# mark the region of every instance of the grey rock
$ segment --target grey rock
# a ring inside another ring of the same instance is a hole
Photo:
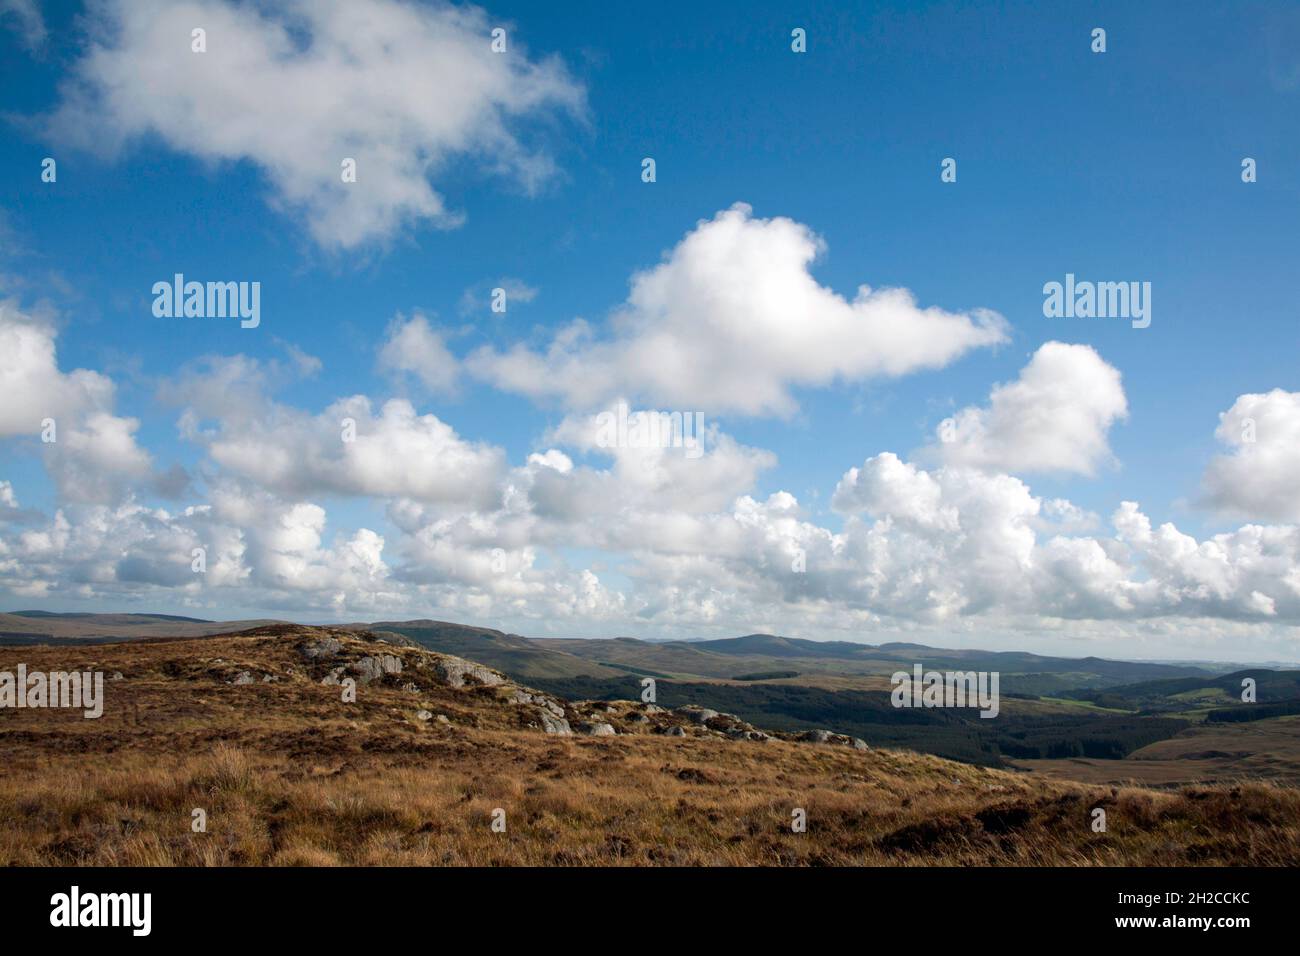
[[[422,721],[427,721],[433,719],[433,714],[427,710],[422,709],[417,712],[416,717]]]
[[[124,679],[124,678],[121,672],[115,671],[109,678],[110,681],[120,681]]]
[[[397,674],[402,672],[402,660],[394,655],[376,655],[361,658],[351,664],[352,671],[358,674],[359,683],[365,684],[389,674]]]
[[[869,751],[871,748],[865,741],[859,738],[852,738],[852,745],[855,750],[864,751]]]
[[[831,732],[821,729],[804,732],[799,738],[804,741],[818,743],[826,743],[831,741],[832,737]]]
[[[653,703],[645,703],[642,707],[642,711],[647,714],[658,714],[667,712],[667,709]]]
[[[664,735],[675,737],[686,737],[686,732],[684,728],[677,725],[673,725],[664,730]]]
[[[442,714],[437,714],[434,718],[435,722],[445,725],[450,725],[451,723],[449,719],[446,715]]]
[[[342,651],[342,643],[335,637],[325,637],[304,644],[299,647],[299,653],[308,660],[335,657]]]
[[[489,686],[495,686],[504,683],[505,679],[499,674],[481,665],[453,656],[439,657],[433,668],[441,680],[453,687],[463,687],[470,681]]]
[[[557,717],[545,710],[540,710],[539,714],[544,731],[548,734],[563,736],[568,736],[572,735],[572,731],[568,722],[564,717]]]
[[[244,671],[237,675],[231,682],[233,685],[246,685],[254,683],[256,681],[249,671]]]
[[[339,685],[342,677],[346,669],[344,666],[339,666],[332,669],[320,682],[323,685]]]
[[[607,736],[616,735],[617,731],[610,723],[595,721],[597,722],[583,722],[578,725],[578,730],[582,733],[588,736]]]

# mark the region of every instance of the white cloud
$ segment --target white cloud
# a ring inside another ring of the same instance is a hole
[[[542,355],[519,346],[503,353],[486,346],[469,356],[467,368],[498,387],[539,398],[555,396],[577,410],[589,410],[620,395],[673,408],[751,414],[789,414],[797,407],[791,389],[942,367],[972,349],[1004,342],[1006,322],[987,309],[955,314],[935,307],[919,308],[908,290],[859,288],[851,301],[817,282],[808,270],[824,244],[809,228],[786,218],[755,219],[747,205],[739,203],[698,224],[656,267],[635,275],[627,302],[613,316],[610,335],[600,340],[579,320],[560,332]]]
[[[419,501],[466,507],[490,507],[498,496],[497,483],[505,461],[499,448],[462,440],[451,427],[432,414],[418,415],[411,403],[403,399],[388,400],[375,415],[369,398],[360,395],[338,400],[316,417],[285,406],[275,406],[266,416],[235,427],[225,423],[216,431],[202,436],[212,460],[228,472],[249,479],[261,487],[288,497],[327,493],[379,497],[408,497]],[[349,419],[355,426],[355,439],[344,440]]]
[[[1051,472],[1093,475],[1099,466],[1112,460],[1107,438],[1109,427],[1127,416],[1127,405],[1119,373],[1088,346],[1049,342],[1040,347],[1015,381],[998,385],[992,390],[988,407],[966,407],[937,429],[940,441],[927,450],[927,456],[948,463],[1016,473]]]
[[[554,172],[550,155],[525,143],[524,128],[559,111],[582,115],[586,96],[558,59],[530,60],[513,35],[506,55],[490,51],[490,30],[496,25],[481,8],[382,0],[324,3],[296,0],[271,5],[208,0],[97,0],[89,27],[91,42],[50,124],[56,134],[92,149],[111,149],[153,133],[171,148],[210,161],[251,161],[261,168],[272,188],[272,203],[303,214],[314,239],[325,248],[344,249],[388,238],[412,222],[452,228],[462,220],[430,182],[456,158],[470,158],[532,190]],[[205,29],[207,52],[191,52],[191,30]],[[342,182],[341,162],[356,159],[356,182]]]
[[[436,394],[452,394],[456,391],[459,374],[459,364],[447,347],[441,333],[431,327],[424,315],[417,313],[408,320],[399,314],[391,324],[379,352],[379,368],[392,372],[406,372],[415,375],[428,392]]]
[[[22,312],[13,300],[0,300],[0,396],[0,439],[27,438],[38,444],[48,471],[65,501],[110,502],[121,500],[131,483],[150,476],[151,458],[134,440],[139,421],[113,415],[114,382],[100,373],[84,369],[62,372],[58,365],[53,324]],[[41,441],[47,420],[52,421],[52,442]]]
[[[1251,525],[1199,540],[1168,523],[1156,527],[1134,502],[1117,508],[1103,531],[1099,519],[1063,497],[1039,498],[1022,478],[994,469],[988,459],[929,467],[884,451],[845,471],[830,500],[839,517],[823,522],[786,490],[758,493],[759,482],[777,461],[771,452],[739,443],[710,419],[683,429],[697,444],[615,442],[602,415],[572,415],[562,420],[513,468],[500,448],[462,438],[451,425],[399,398],[379,404],[363,394],[344,397],[315,414],[271,398],[283,375],[316,367],[298,358],[287,364],[214,356],[186,367],[160,393],[183,407],[181,436],[205,448],[205,497],[177,511],[106,497],[97,488],[69,495],[52,517],[19,509],[21,487],[0,479],[0,588],[11,595],[215,608],[236,606],[348,618],[439,615],[573,633],[775,630],[822,636],[903,634],[940,643],[955,634],[1021,633],[1078,635],[1091,640],[1148,639],[1168,655],[1189,633],[1211,657],[1215,635],[1277,642],[1300,623],[1300,528]],[[8,312],[0,337],[0,383],[36,405],[2,408],[11,429],[55,399],[73,401],[71,454],[79,455],[81,478],[117,471],[136,454],[133,422],[111,415],[112,383],[94,371],[60,372],[48,327]],[[1054,460],[1004,421],[1022,406],[1062,404],[1040,380],[1099,368],[1092,352],[1063,346],[1066,369],[1033,361],[1017,383],[999,388],[978,419],[987,432],[1002,435],[1003,461]],[[1272,393],[1241,398],[1220,426],[1225,441],[1252,414],[1259,433],[1286,444],[1294,396]],[[335,496],[372,499],[385,507],[381,526],[334,526],[326,509]],[[207,551],[206,574],[189,569],[195,547]],[[1079,382],[1112,381],[1105,364]],[[345,441],[343,419],[355,420],[355,441]],[[1101,461],[1105,430],[1086,460]]]
[[[1300,522],[1300,394],[1276,389],[1267,393],[1240,395],[1229,410],[1221,414],[1215,436],[1232,452],[1213,458],[1203,477],[1206,504],[1221,512],[1256,519]]]

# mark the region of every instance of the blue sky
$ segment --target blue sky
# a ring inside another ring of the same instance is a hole
[[[553,336],[578,316],[604,337],[637,272],[653,268],[698,225],[741,201],[753,208],[748,223],[788,217],[823,240],[810,272],[816,283],[851,301],[859,285],[908,288],[922,309],[993,310],[1005,319],[1003,341],[903,375],[833,374],[787,383],[793,408],[755,413],[708,402],[667,406],[653,390],[621,392],[642,407],[697,409],[734,442],[775,456],[740,492],[760,502],[783,490],[795,496],[807,523],[843,535],[846,521],[880,521],[883,503],[850,513],[830,500],[846,471],[885,451],[922,467],[940,421],[964,408],[988,408],[993,386],[1016,380],[1046,342],[1087,346],[1120,376],[1127,415],[1111,415],[1089,467],[1003,466],[1042,500],[1064,498],[1098,518],[1091,537],[1113,539],[1110,517],[1125,500],[1199,542],[1250,524],[1290,528],[1296,506],[1268,490],[1233,497],[1226,476],[1207,492],[1206,473],[1215,457],[1256,453],[1218,440],[1214,430],[1241,396],[1297,393],[1295,296],[1300,14],[1265,5],[1107,4],[657,4],[652,13],[593,4],[490,4],[481,23],[508,27],[509,57],[561,65],[568,105],[510,107],[501,119],[511,138],[552,165],[539,182],[495,168],[491,149],[451,149],[421,174],[463,224],[446,229],[417,214],[343,246],[312,232],[311,211],[287,201],[266,149],[226,147],[216,132],[189,133],[183,115],[204,97],[141,84],[131,96],[180,99],[175,112],[115,106],[79,115],[71,83],[104,97],[111,57],[131,81],[134,51],[106,25],[126,15],[110,2],[87,15],[72,4],[40,4],[43,39],[11,2],[0,44],[3,299],[56,330],[59,370],[92,369],[114,382],[112,415],[139,420],[133,437],[157,473],[179,463],[192,480],[176,498],[139,479],[109,498],[70,500],[29,432],[3,440],[3,473],[26,516],[8,541],[64,513],[135,504],[172,513],[205,502],[223,470],[203,443],[178,434],[183,402],[168,398],[207,355],[275,362],[273,401],[314,416],[344,396],[405,397],[467,441],[499,448],[510,468],[549,448],[566,417],[602,409],[559,393],[522,395],[487,374],[463,375],[453,395],[386,369],[378,357],[395,324],[421,313],[459,363],[478,349],[545,351]],[[1167,583],[1184,597],[1061,614],[964,590],[945,611],[904,600],[908,609],[829,581],[816,605],[761,595],[761,575],[713,614],[685,583],[674,598],[634,596],[638,586],[669,573],[634,547],[602,547],[554,529],[530,539],[532,569],[597,567],[602,586],[624,595],[621,611],[556,614],[529,598],[496,603],[445,567],[433,592],[403,592],[402,607],[329,586],[342,600],[255,584],[183,591],[153,581],[76,589],[52,576],[17,576],[6,605],[77,609],[143,608],[204,616],[382,617],[400,610],[544,633],[738,634],[769,624],[802,636],[874,638],[917,627],[932,641],[1017,644],[1061,652],[1064,629],[1109,652],[1147,640],[1141,656],[1212,656],[1225,646],[1278,658],[1294,647],[1294,593],[1268,593],[1274,611],[1257,616],[1225,591],[1211,609],[1180,570]],[[154,318],[150,286],[178,271],[193,279],[260,281],[262,324],[248,331],[227,320]],[[1120,318],[1044,318],[1043,285],[1069,273],[1088,280],[1150,282],[1153,322],[1143,330]],[[273,489],[284,507],[308,499],[328,512],[320,547],[368,527],[394,546],[393,496],[300,483],[301,495]],[[258,22],[256,7],[195,2],[193,20]],[[501,315],[489,311],[486,291],[508,279],[536,291]],[[1296,459],[1276,449],[1240,469],[1291,468]],[[729,555],[709,589],[725,594],[740,574]],[[320,360],[314,375],[293,374],[290,348]],[[566,448],[576,466],[606,467],[601,453]],[[41,183],[40,161],[57,158],[57,183]],[[808,52],[791,52],[792,28],[807,30]],[[943,158],[957,159],[957,182],[940,182]],[[1242,183],[1242,158],[1257,160],[1258,182]],[[655,158],[657,182],[641,182],[641,159]],[[1106,29],[1106,52],[1090,50],[1092,28]],[[1161,573],[1136,561],[1134,587]],[[221,29],[210,28],[211,57],[221,56]],[[1289,398],[1268,407],[1288,423]],[[688,546],[657,549],[680,562]]]

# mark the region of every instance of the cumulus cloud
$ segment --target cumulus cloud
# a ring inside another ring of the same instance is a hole
[[[171,148],[207,161],[251,161],[261,169],[271,188],[273,204],[302,214],[315,241],[329,249],[346,249],[389,237],[412,222],[452,228],[462,220],[430,181],[458,158],[474,161],[532,191],[555,172],[548,152],[529,143],[528,129],[559,114],[583,115],[586,96],[558,59],[530,60],[515,36],[504,55],[490,51],[490,30],[498,24],[479,8],[385,0],[326,3],[298,0],[272,5],[209,0],[95,0],[89,43],[49,125],[56,135],[90,148],[113,150],[151,133]],[[191,30],[206,30],[206,53],[191,52]],[[356,182],[342,181],[342,160],[356,160]]]
[[[619,395],[674,408],[749,414],[791,414],[797,405],[791,389],[942,367],[974,348],[994,345],[1006,340],[1006,321],[983,308],[966,313],[919,307],[909,290],[859,287],[852,300],[819,283],[808,270],[824,245],[808,227],[787,218],[754,219],[749,206],[739,203],[698,224],[655,267],[635,275],[627,302],[614,314],[608,334],[599,338],[585,322],[577,321],[558,333],[544,353],[518,346],[503,352],[487,346],[470,355],[466,365],[475,375],[500,387],[538,398],[556,398],[579,410],[588,410]]]
[[[456,391],[459,374],[459,363],[446,346],[444,336],[432,327],[424,316],[418,313],[409,319],[399,315],[390,325],[380,349],[378,360],[381,369],[391,372],[413,374],[428,391],[435,394],[451,394]]]
[[[1206,504],[1219,512],[1256,519],[1300,522],[1300,394],[1276,389],[1267,393],[1240,395],[1230,409],[1222,414],[1215,434],[1219,441],[1230,449],[1230,453],[1217,456],[1210,462],[1203,479]]]
[[[198,433],[213,461],[228,472],[249,479],[264,488],[289,497],[317,494],[412,498],[419,501],[468,507],[490,507],[498,496],[497,481],[504,465],[504,454],[493,446],[465,441],[448,425],[433,414],[418,415],[410,401],[395,398],[384,403],[376,415],[369,397],[358,395],[336,401],[316,416],[285,406],[276,406],[264,416],[235,427],[223,422],[214,431]]]
[[[108,502],[122,499],[131,483],[150,476],[151,458],[136,442],[137,420],[113,415],[114,385],[110,378],[86,368],[65,372],[59,368],[56,351],[56,331],[49,320],[24,313],[13,300],[0,300],[0,393],[6,397],[0,404],[0,440],[12,438],[53,438],[38,442],[47,468],[63,499],[85,502]]]
[[[1136,502],[1124,502],[1112,517],[1113,537],[1074,536],[1063,531],[1040,535],[1044,503],[1019,478],[952,466],[926,473],[886,452],[847,472],[836,491],[835,506],[852,514],[845,531],[847,553],[861,554],[874,606],[893,607],[940,618],[991,611],[1073,619],[1139,619],[1165,616],[1212,617],[1256,621],[1277,618],[1300,622],[1300,528],[1250,526],[1199,541],[1168,522],[1155,530]],[[1060,514],[1063,505],[1056,500],[1050,509]]]
[[[712,418],[678,416],[623,403],[564,417],[513,465],[500,448],[469,439],[407,400],[344,396],[315,413],[274,400],[285,374],[311,374],[319,364],[299,356],[286,364],[240,356],[209,357],[184,368],[159,394],[182,407],[180,435],[205,450],[203,496],[176,510],[90,489],[67,495],[51,516],[24,510],[13,482],[0,479],[0,589],[23,597],[150,602],[173,598],[193,608],[247,607],[347,617],[442,615],[568,631],[795,629],[797,633],[987,633],[991,629],[1103,636],[1144,635],[1167,643],[1182,639],[1181,621],[1207,650],[1218,635],[1276,635],[1300,625],[1300,530],[1294,525],[1253,525],[1199,539],[1168,523],[1156,525],[1135,502],[1124,502],[1105,522],[1067,499],[1038,497],[1025,479],[994,467],[1051,462],[1078,470],[1105,459],[1105,425],[1125,407],[1118,387],[1118,375],[1087,349],[1053,343],[1039,352],[1016,382],[996,388],[987,407],[969,410],[998,453],[931,464],[883,451],[844,471],[829,501],[837,515],[825,520],[786,490],[758,490],[777,458],[727,435]],[[1,410],[0,424],[21,436],[47,402],[70,401],[68,454],[80,456],[80,478],[118,472],[135,456],[134,424],[111,413],[112,383],[95,372],[59,370],[49,326],[9,311],[0,325],[0,385],[19,398]],[[1280,455],[1293,440],[1295,396],[1278,392],[1240,398],[1219,426],[1226,443],[1253,418],[1256,441],[1236,444],[1237,454]],[[1055,410],[1088,453],[1072,460],[1055,444],[1036,449],[1016,417],[1042,405]],[[373,500],[384,508],[382,522],[341,525],[328,514],[341,497]],[[1051,384],[1064,380],[1090,411],[1072,418]],[[393,338],[428,332],[414,319],[396,324]],[[196,547],[207,555],[204,574],[190,567]]]
[[[1088,346],[1049,342],[1040,347],[1015,381],[994,386],[987,407],[966,407],[938,428],[939,442],[928,449],[928,456],[947,463],[1015,473],[1044,472],[1094,474],[1099,466],[1112,460],[1107,438],[1111,425],[1127,416],[1127,404],[1119,373]]]

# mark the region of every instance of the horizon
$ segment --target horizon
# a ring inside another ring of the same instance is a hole
[[[1296,195],[1299,11],[1261,9],[1183,16],[1175,3],[986,9],[893,2],[858,11],[817,3],[795,15],[768,1],[702,18],[694,5],[670,2],[652,24],[634,11],[539,10],[519,1],[470,6],[398,0],[280,9],[213,0],[184,5],[106,0],[90,5],[0,5],[0,172],[12,187],[0,204],[0,415],[0,598],[59,613],[162,606],[179,616],[297,621],[471,619],[530,637],[718,638],[743,632],[1140,661],[1283,662],[1300,657],[1300,337],[1291,290]]]
[[[695,643],[744,639],[751,637],[770,637],[819,643],[844,643],[883,649],[896,646],[922,647],[931,650],[969,650],[990,653],[1021,653],[1048,658],[1083,661],[1092,659],[1131,663],[1186,665],[1204,664],[1225,667],[1236,665],[1278,670],[1300,668],[1300,661],[1282,659],[1253,661],[1206,658],[1166,658],[1110,657],[1103,655],[1039,654],[1039,652],[985,645],[975,646],[951,646],[909,641],[864,642],[830,638],[805,638],[794,635],[757,631],[734,634],[726,637],[636,637],[620,634],[599,636],[567,637],[552,635],[536,636],[483,624],[427,618],[356,620],[324,620],[311,623],[285,618],[239,619],[211,619],[157,612],[139,611],[55,612],[30,608],[0,612],[15,616],[35,614],[54,617],[65,616],[136,616],[184,620],[206,624],[243,623],[252,619],[314,627],[345,627],[383,623],[406,624],[423,621],[481,630],[494,630],[537,641],[560,640],[633,640],[648,643]]]

